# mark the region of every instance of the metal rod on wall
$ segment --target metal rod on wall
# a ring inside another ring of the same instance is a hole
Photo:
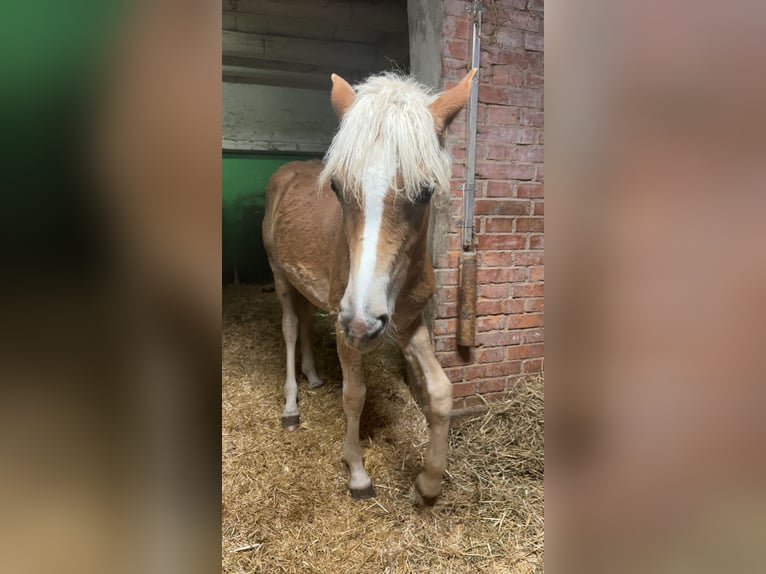
[[[466,348],[475,345],[477,259],[474,244],[474,203],[478,89],[478,79],[475,78],[472,84],[466,114],[466,178],[463,190],[462,247],[460,259],[460,271],[458,301],[457,343]],[[466,12],[470,13],[472,19],[471,32],[471,68],[476,68],[480,75],[480,44],[481,20],[483,8],[481,0],[475,0],[466,6]]]

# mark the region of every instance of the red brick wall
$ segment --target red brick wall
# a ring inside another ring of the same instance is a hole
[[[464,113],[453,124],[448,142],[454,159],[447,251],[437,256],[436,270],[439,289],[435,311],[434,332],[437,355],[449,378],[454,382],[454,407],[459,411],[482,403],[477,394],[490,401],[513,386],[519,378],[543,372],[543,231],[544,217],[543,180],[543,0],[498,0],[485,3],[484,21],[482,26],[476,173],[475,221],[478,258],[477,347],[458,350],[455,333],[459,251],[461,244],[462,193],[457,187],[464,182],[465,137]],[[469,41],[470,27],[463,0],[446,0],[445,9],[443,61],[445,88],[451,87],[465,75],[470,58]]]

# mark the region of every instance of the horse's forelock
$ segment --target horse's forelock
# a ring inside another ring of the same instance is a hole
[[[363,181],[367,170],[372,166],[388,166],[387,172],[397,174],[392,178],[391,187],[411,200],[415,199],[423,186],[434,187],[435,193],[446,192],[449,186],[450,160],[448,153],[440,144],[428,106],[433,98],[424,87],[411,79],[389,73],[372,77],[356,87],[357,95],[355,103],[345,114],[325,158],[325,165],[320,177],[319,186],[324,185],[333,175],[344,182],[344,192],[363,202]]]

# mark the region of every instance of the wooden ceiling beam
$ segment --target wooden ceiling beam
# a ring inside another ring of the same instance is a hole
[[[296,72],[277,70],[267,70],[236,66],[228,66],[224,65],[222,69],[224,81],[239,83],[250,83],[264,85],[319,90],[326,91],[329,95],[332,85],[330,74],[314,72]]]
[[[355,70],[374,71],[377,63],[377,50],[373,46],[330,40],[321,40],[254,34],[225,30],[222,33],[222,51],[224,56],[229,56],[299,64],[309,64],[321,67],[331,67],[337,64]]]
[[[384,32],[405,32],[407,28],[407,9],[405,0],[395,1],[375,2],[356,0],[335,0],[331,2],[314,0],[223,0],[223,12],[230,12],[268,16],[294,17],[300,13],[300,17],[336,26],[365,25]]]

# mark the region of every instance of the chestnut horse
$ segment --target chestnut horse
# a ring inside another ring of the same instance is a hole
[[[431,96],[415,81],[389,73],[372,77],[354,89],[338,75],[332,75],[331,103],[341,123],[324,160],[285,163],[272,177],[267,187],[263,237],[281,306],[287,363],[282,424],[289,431],[299,427],[295,348],[300,328],[302,370],[312,389],[323,383],[315,371],[311,343],[312,305],[336,315],[337,349],[343,373],[343,407],[348,421],[342,456],[350,471],[349,489],[355,500],[375,495],[371,479],[364,468],[359,437],[359,423],[366,392],[361,366],[362,354],[377,347],[386,337],[395,339],[424,387],[430,419],[430,439],[423,470],[416,479],[412,493],[414,502],[432,504],[441,489],[441,480],[447,461],[448,431],[452,402],[451,384],[439,364],[421,311],[435,291],[434,273],[430,261],[427,236],[431,197],[448,193],[451,163],[444,145],[446,128],[468,100],[474,69],[459,84],[439,96]]]

